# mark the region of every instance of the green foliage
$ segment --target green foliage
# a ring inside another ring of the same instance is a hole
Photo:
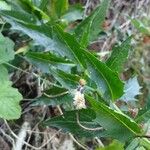
[[[19,102],[22,98],[21,94],[19,93],[17,89],[11,87],[11,83],[12,84],[9,80],[9,78],[7,70],[2,64],[14,59],[14,56],[15,54],[13,50],[14,48],[14,43],[8,38],[6,38],[0,33],[0,68],[0,118],[6,119],[8,120],[13,119],[17,119],[20,117],[21,113],[21,109],[19,105]]]
[[[77,20],[81,20],[82,18],[83,13],[83,9],[81,5],[77,4],[79,5],[73,5],[72,7],[72,4],[61,18],[62,19],[68,22],[69,23]]]
[[[50,1],[50,5],[51,9],[50,7],[50,13],[53,18],[56,17],[60,18],[68,9],[68,0],[60,0],[62,1],[58,0],[52,0]]]
[[[106,136],[110,136],[122,141],[125,141],[130,138],[135,136],[136,135],[141,134],[141,130],[137,123],[135,122],[130,118],[124,114],[120,112],[116,112],[118,111],[112,109],[100,102],[96,101],[90,97],[87,97],[87,98],[91,105],[92,109],[96,112],[96,116],[97,116],[95,120],[98,123],[105,129],[107,130],[105,131],[104,131]]]
[[[150,35],[150,29],[148,25],[137,19],[132,19],[131,22],[136,28],[138,31],[145,35]]]
[[[93,110],[89,109],[83,109],[81,110],[75,111],[71,111],[65,112],[63,116],[59,116],[57,117],[51,118],[45,121],[44,123],[45,127],[46,125],[50,125],[54,127],[61,128],[65,131],[68,132],[70,132],[80,137],[90,137],[99,136],[100,132],[96,131],[91,131],[85,130],[85,129],[80,127],[80,126],[77,122],[77,112],[79,116],[79,120],[82,125],[88,128],[94,128],[99,127],[99,124],[93,121],[96,117],[95,112]]]
[[[119,78],[116,73],[115,73],[108,67],[103,63],[101,62],[90,53],[89,52],[85,52],[86,59],[88,67],[87,69],[89,73],[90,77],[97,85],[98,89],[101,93],[103,98],[105,98],[106,100],[113,99],[111,100],[116,100],[118,98],[122,95],[123,95],[123,84]]]
[[[58,69],[60,68],[67,67],[68,70],[70,65],[71,68],[72,67],[76,65],[74,64],[70,61],[64,58],[60,57],[57,56],[53,54],[48,52],[44,53],[42,52],[28,52],[26,55],[27,60],[32,64],[36,66],[38,68],[43,72],[47,73],[51,70],[48,68],[52,65],[57,67]]]
[[[124,150],[124,144],[123,144],[116,140],[115,139],[112,143],[107,146],[103,148],[98,148],[95,150]]]
[[[38,3],[34,1],[16,0],[9,3],[13,10],[1,10],[0,15],[5,21],[11,25],[11,29],[19,34],[27,35],[28,40],[30,40],[30,43],[26,43],[28,47],[28,52],[21,56],[27,60],[29,64],[34,65],[39,72],[38,76],[42,76],[43,85],[45,79],[48,80],[47,85],[49,90],[44,89],[42,96],[38,97],[33,100],[32,106],[39,106],[43,105],[54,106],[63,104],[64,105],[70,105],[69,111],[64,110],[64,114],[44,121],[44,125],[60,128],[67,132],[70,132],[78,136],[87,137],[109,137],[117,139],[124,142],[135,137],[143,133],[141,129],[135,121],[124,114],[120,110],[110,106],[115,106],[114,101],[123,96],[125,90],[132,84],[136,85],[136,92],[125,92],[127,99],[133,99],[139,92],[139,87],[136,81],[125,84],[119,79],[119,73],[123,71],[123,66],[129,54],[131,37],[127,38],[123,43],[118,46],[113,48],[113,52],[106,62],[103,62],[98,59],[95,54],[86,49],[90,42],[97,39],[99,34],[102,30],[102,24],[104,23],[110,0],[103,0],[101,4],[86,18],[82,20],[80,24],[77,27],[70,29],[75,32],[71,35],[62,24],[63,19],[70,23],[79,18],[81,19],[81,9],[77,8],[74,6],[70,7],[67,0],[51,0],[50,3],[50,8],[45,7],[49,4],[48,0],[43,0]],[[18,104],[22,97],[17,90],[11,87],[11,83],[8,79],[8,74],[2,65],[0,69],[2,73],[0,73],[0,84],[4,85],[0,87],[0,117],[7,119],[14,119],[19,118],[21,109]],[[14,43],[0,34],[0,65],[14,59]],[[87,109],[76,110],[72,107],[74,98],[76,93],[74,91],[83,89],[80,93],[82,95],[86,93]],[[83,78],[87,80],[87,85],[83,85],[78,81]],[[116,146],[116,142],[113,142],[107,149],[111,149]],[[88,129],[102,128],[98,130],[90,130]],[[73,16],[72,20],[67,19],[69,18]],[[74,17],[73,12],[77,13]],[[120,148],[124,145],[120,144]],[[6,110],[8,106],[9,111]]]
[[[48,90],[44,91],[45,95],[44,93],[41,97],[36,98],[32,104],[32,106],[44,106],[42,105],[50,106],[54,106],[64,104],[71,104],[73,102],[73,98],[72,95],[69,94],[66,89],[58,87],[54,87],[56,86],[53,87]]]
[[[135,138],[126,148],[125,150],[136,150],[134,149],[139,150],[150,150],[150,145],[149,147],[150,143],[149,140],[148,140],[144,138],[145,139],[139,138]]]
[[[3,63],[14,59],[14,50],[13,52],[14,47],[14,43],[8,38],[5,38],[0,32],[0,64],[2,64]]]
[[[20,108],[19,103],[22,98],[21,94],[19,93],[17,89],[11,87],[11,82],[9,80],[8,73],[5,67],[1,65],[0,66],[0,118],[7,119],[7,120],[14,119],[18,119],[20,117],[21,113],[21,106]]]
[[[75,30],[75,33],[79,41],[86,46],[90,43],[88,42],[95,40],[98,36],[98,35],[103,29],[102,30],[102,25],[105,19],[106,14],[110,1],[111,0],[103,0],[100,6],[99,6],[86,18],[79,24]]]
[[[123,70],[123,66],[128,57],[130,48],[131,46],[131,37],[130,37],[123,42],[122,43],[121,45],[113,47],[111,56],[110,56],[106,62],[107,66],[111,68],[113,70],[117,72],[121,72]]]

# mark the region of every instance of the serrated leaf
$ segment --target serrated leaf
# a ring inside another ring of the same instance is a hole
[[[135,78],[132,78],[127,81],[126,82],[124,88],[124,94],[120,99],[127,102],[130,101],[135,101],[136,100],[135,97],[136,96],[140,94],[141,94],[140,91],[141,87],[138,82],[137,77],[133,77]]]
[[[101,125],[106,131],[104,131],[106,135],[117,139],[121,141],[125,141],[130,139],[130,138],[140,134],[142,133],[140,128],[137,123],[130,118],[124,114],[110,108],[104,104],[101,103],[88,96],[86,96],[86,99],[90,102],[91,106],[91,110],[92,108],[96,113],[96,117],[95,121]]]
[[[83,110],[73,111],[64,112],[64,114],[63,116],[59,116],[57,117],[51,118],[43,122],[45,123],[42,123],[46,126],[50,126],[60,128],[64,131],[66,132],[70,132],[80,137],[94,137],[100,134],[99,132],[95,131],[89,131],[82,128],[78,125],[77,121],[77,117],[76,113],[80,114],[79,115],[79,119],[81,124],[86,127],[91,128],[101,127],[96,123],[91,120],[94,120],[96,116],[95,115],[94,111],[90,109],[81,109]]]
[[[117,72],[121,72],[123,70],[123,66],[128,57],[129,53],[129,51],[131,48],[131,37],[130,37],[123,42],[122,43],[121,45],[113,47],[111,56],[110,56],[106,62],[107,66],[111,68],[113,70]]]
[[[76,40],[73,35],[71,35],[68,33],[63,32],[63,31],[58,25],[52,26],[51,26],[47,24],[37,25],[26,23],[21,22],[21,19],[18,23],[18,20],[10,18],[11,14],[6,14],[5,11],[1,11],[1,13],[6,20],[12,25],[14,29],[23,31],[25,33],[31,37],[33,39],[39,44],[43,46],[48,50],[48,49],[64,57],[66,56],[69,59],[75,62],[81,66],[81,67],[85,67],[85,63],[83,57],[84,57],[82,51],[83,51],[81,47]]]
[[[76,89],[78,86],[80,78],[78,75],[70,74],[63,71],[55,68],[51,68],[51,72],[50,70],[51,73],[58,82],[65,88],[69,90]]]
[[[0,118],[7,119],[7,120],[14,119],[18,119],[20,117],[21,113],[21,107],[19,105],[20,100],[22,99],[22,95],[19,93],[17,89],[11,87],[11,83],[8,79],[8,74],[6,68],[4,68],[1,64],[0,66]]]
[[[86,44],[86,45],[90,43],[89,42],[90,41],[91,41],[95,40],[100,32],[101,30],[102,32],[102,25],[105,19],[106,14],[110,1],[111,0],[103,0],[99,7],[94,10],[91,15],[90,15],[79,24],[75,30],[75,34],[76,34],[78,38],[79,36],[79,42],[81,38],[82,39],[83,34],[86,34],[84,33],[88,28],[89,36],[87,36],[87,40],[85,41],[88,41]]]
[[[13,41],[6,37],[4,37],[0,32],[0,64],[6,62],[7,62],[14,59],[14,54],[15,56],[14,49],[14,45]]]
[[[95,149],[97,150],[124,150],[124,144],[116,140],[115,139],[112,143],[107,146],[106,146],[103,148],[104,147],[100,148]]]
[[[113,101],[117,99],[118,98],[123,95],[123,88],[124,84],[123,83],[119,78],[117,74],[115,73],[102,62],[100,61],[93,55],[89,52],[85,51],[85,56],[88,68],[87,68],[89,75],[91,79],[92,80],[96,83],[97,87],[101,94],[104,99],[109,100],[113,100]]]
[[[57,56],[51,53],[47,52],[28,52],[26,55],[27,60],[37,67],[42,71],[45,73],[48,73],[50,70],[49,69],[51,65],[57,67],[59,69],[63,69],[64,71],[64,67],[67,67],[67,71],[69,71],[69,67],[72,67],[76,65],[74,64],[70,61],[64,58],[60,57]]]

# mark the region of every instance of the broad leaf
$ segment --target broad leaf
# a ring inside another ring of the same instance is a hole
[[[104,104],[101,103],[88,96],[86,96],[86,99],[90,102],[91,106],[91,107],[96,113],[96,117],[95,121],[101,125],[106,131],[104,131],[106,135],[117,139],[121,141],[125,141],[128,140],[133,137],[142,133],[140,128],[136,122],[135,122],[130,118],[124,114],[116,111],[110,108]]]
[[[0,32],[0,64],[6,62],[7,62],[14,59],[14,45],[13,41],[6,37],[4,37]]]
[[[102,32],[102,25],[105,19],[106,14],[109,4],[110,0],[103,0],[99,7],[94,10],[94,12],[85,19],[79,24],[75,30],[76,36],[79,37],[79,42],[81,38],[82,40],[82,37],[85,33],[84,34],[85,30],[88,30],[89,36],[86,37],[89,38],[85,41],[87,41],[86,45],[90,43],[88,42],[91,41],[95,40],[100,32],[101,30]]]
[[[110,56],[106,62],[107,66],[111,68],[113,70],[117,72],[121,72],[123,70],[123,66],[128,57],[129,53],[129,51],[131,47],[130,44],[131,46],[131,37],[130,37],[124,41],[121,45],[113,47],[111,56]]]
[[[77,112],[79,115],[79,120],[82,125],[88,128],[92,128],[101,127],[96,123],[91,120],[94,120],[96,116],[94,112],[95,111],[93,111],[89,109],[82,109],[84,110],[72,111],[64,112],[64,114],[65,115],[52,118],[49,119],[44,122],[44,125],[49,126],[60,128],[64,131],[66,132],[70,132],[80,137],[94,137],[99,135],[101,131],[90,131],[86,130],[79,126],[79,124],[77,122]]]
[[[135,101],[136,100],[135,97],[136,96],[140,94],[141,94],[140,91],[141,87],[138,82],[137,77],[135,77],[130,79],[125,83],[124,90],[124,94],[120,99],[127,102],[130,101]]]
[[[67,70],[68,71],[69,71],[69,67],[72,67],[76,65],[74,64],[70,61],[64,58],[60,57],[57,56],[51,53],[47,52],[43,53],[45,52],[28,52],[26,55],[27,60],[37,67],[45,73],[46,71],[46,73],[49,72],[49,69],[51,65],[57,67],[59,69],[65,70],[65,66]]]
[[[8,75],[6,68],[4,68],[4,67],[0,65],[0,118],[7,119],[7,120],[14,119],[18,119],[20,117],[21,113],[21,106],[20,108],[19,103],[22,98],[21,94],[19,93],[17,89],[11,87],[11,82],[7,79],[9,78]]]
[[[91,79],[91,80],[95,81],[96,84],[98,89],[101,93],[102,97],[106,99],[107,100],[113,100],[113,101],[117,99],[118,98],[123,95],[123,85],[124,85],[120,79],[119,78],[117,74],[115,73],[103,63],[100,61],[94,56],[89,52],[85,51],[85,56],[88,68],[87,68],[89,75]]]

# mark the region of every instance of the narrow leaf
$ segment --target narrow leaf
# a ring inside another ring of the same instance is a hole
[[[86,96],[86,98],[90,103],[92,108],[96,113],[97,115],[95,121],[101,125],[106,130],[105,132],[107,136],[113,137],[121,141],[125,141],[130,139],[130,138],[142,133],[140,128],[136,122],[135,122],[130,118],[124,114],[116,111],[110,108],[104,104],[101,103],[88,96]]]
[[[68,71],[69,71],[69,67],[72,67],[76,65],[74,64],[70,61],[64,58],[60,57],[57,56],[51,53],[47,52],[28,52],[26,55],[27,60],[40,69],[45,73],[45,72],[48,73],[49,71],[49,69],[51,65],[57,67],[59,69],[63,69],[63,71],[66,66]]]
[[[86,33],[83,32],[88,29],[89,34],[87,41],[88,41],[87,44],[91,41],[95,40],[100,32],[101,30],[102,32],[102,26],[103,22],[104,22],[108,7],[109,6],[110,0],[103,0],[99,7],[95,9],[94,12],[85,19],[79,24],[75,30],[75,33],[78,38],[79,36],[79,42],[81,38],[82,40],[82,36]]]
[[[129,53],[129,51],[131,48],[131,37],[130,37],[124,41],[121,45],[113,47],[111,56],[110,56],[106,62],[107,66],[111,68],[113,70],[117,72],[121,72],[123,70],[123,66],[128,57]]]
[[[103,98],[107,99],[105,100],[111,100],[109,99],[115,100],[121,96],[123,95],[123,85],[124,85],[120,79],[119,78],[117,74],[115,73],[103,63],[100,61],[93,55],[89,52],[85,51],[85,56],[87,63],[88,68],[87,68],[89,75],[91,79],[91,80],[95,81],[96,84],[98,89],[101,93]]]

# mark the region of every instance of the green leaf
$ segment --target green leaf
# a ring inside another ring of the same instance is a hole
[[[133,139],[131,143],[127,146],[125,150],[134,150],[138,147],[140,142],[140,138],[136,138],[134,139]]]
[[[27,23],[23,23],[20,19],[19,23],[18,20],[10,18],[10,14],[5,14],[5,11],[3,11],[1,12],[5,19],[12,25],[14,29],[20,30],[27,34],[39,44],[43,46],[48,50],[54,51],[56,53],[64,57],[65,56],[69,59],[76,62],[79,65],[77,66],[85,67],[85,63],[83,57],[84,57],[82,51],[83,51],[81,47],[76,40],[73,35],[71,35],[68,33],[63,32],[63,31],[58,25],[52,26],[51,26],[48,24],[36,25]]]
[[[49,69],[51,65],[55,66],[59,69],[63,69],[64,71],[64,67],[67,67],[67,70],[69,70],[69,67],[72,67],[76,65],[74,64],[70,61],[64,58],[60,57],[57,56],[49,52],[28,52],[26,55],[27,60],[40,69],[45,73],[46,71],[46,73],[49,72]]]
[[[20,100],[22,99],[22,95],[19,93],[17,89],[11,87],[11,82],[7,79],[9,78],[8,75],[6,68],[4,68],[4,67],[0,65],[0,118],[7,119],[7,120],[14,119],[18,119],[20,117],[21,113],[21,107],[19,105]]]
[[[4,1],[0,1],[0,10],[11,10],[11,6],[9,5]]]
[[[149,121],[150,117],[150,95],[147,95],[149,96],[145,99],[147,99],[146,102],[145,107],[141,110],[140,110],[136,119],[137,122],[143,123],[147,123]]]
[[[60,18],[64,20],[65,20],[70,23],[71,22],[78,20],[81,20],[83,15],[83,9],[81,5],[77,4],[75,5],[71,5],[68,10],[69,11],[65,12],[65,14]]]
[[[144,34],[149,35],[150,35],[150,31],[148,27],[143,24],[140,20],[136,19],[132,19],[131,22],[135,27],[137,30]]]
[[[51,98],[44,95],[38,98],[32,100],[35,101],[30,105],[33,106],[45,106],[43,105],[50,106],[55,106],[63,104],[69,104],[73,103],[73,97],[71,95],[67,94],[65,95],[60,96],[54,97],[56,96],[51,96]]]
[[[23,23],[30,23],[37,24],[37,21],[35,16],[26,12],[18,10],[17,11],[15,10],[8,11],[4,10],[6,11],[1,11],[1,13],[6,15],[9,16],[9,20],[10,19],[22,22]],[[22,17],[23,16],[25,17]]]
[[[112,143],[107,146],[103,148],[98,148],[95,150],[124,150],[124,144],[119,142],[120,141],[114,140]]]
[[[96,117],[95,121],[101,125],[106,131],[104,131],[106,135],[117,139],[121,141],[125,141],[128,140],[133,137],[142,133],[140,128],[136,122],[135,122],[130,118],[124,114],[110,108],[104,104],[101,103],[88,96],[86,96],[86,99],[90,102],[91,106],[91,110],[92,108],[96,113]]]
[[[3,63],[7,62],[14,59],[14,54],[15,56],[14,49],[14,45],[13,41],[6,37],[4,37],[0,32],[0,64]]]
[[[51,68],[50,73],[51,71],[51,73],[58,82],[65,88],[69,90],[76,89],[78,86],[80,78],[78,75],[70,74],[63,71],[55,68]]]
[[[111,68],[113,70],[117,72],[121,72],[123,70],[123,66],[128,57],[129,53],[129,51],[131,48],[131,37],[130,37],[124,41],[121,45],[113,47],[111,56],[110,56],[106,62],[107,66]]]
[[[125,150],[136,150],[134,149],[139,150],[144,150],[142,149],[146,150],[150,150],[150,143],[148,139],[144,138],[135,138],[135,140],[134,138],[130,144],[129,144]]]
[[[17,3],[16,4],[20,9],[22,11],[28,12],[28,14],[33,14],[31,15],[36,16],[39,20],[43,20],[42,19],[46,21],[49,21],[50,19],[48,15],[40,9],[33,4],[35,3],[33,3],[29,0],[17,0]]]
[[[137,77],[133,77],[135,78],[132,78],[127,81],[126,82],[124,88],[124,94],[120,99],[127,102],[130,101],[135,101],[136,100],[135,97],[136,96],[140,94],[141,94],[140,91],[141,87],[138,82]]]
[[[119,78],[117,74],[115,73],[103,63],[100,61],[93,55],[89,52],[86,51],[84,52],[88,68],[87,68],[89,75],[91,79],[91,80],[95,81],[96,84],[98,89],[101,93],[102,97],[107,100],[113,100],[113,101],[119,98],[123,95],[123,88],[124,84],[122,82]]]
[[[73,99],[72,95],[69,94],[66,89],[57,87],[53,87],[48,90],[43,93],[46,93],[46,96],[45,94],[40,97],[37,98],[33,100],[34,102],[30,105],[33,106],[40,106],[44,105],[49,106],[54,106],[58,105],[65,104],[73,103]]]
[[[96,123],[91,120],[94,120],[96,116],[94,111],[90,109],[81,109],[83,110],[73,111],[64,112],[64,115],[48,119],[49,120],[44,121],[43,125],[48,126],[59,128],[66,132],[70,132],[80,137],[94,137],[100,134],[98,131],[89,131],[82,128],[81,128],[77,122],[77,117],[76,113],[80,114],[79,115],[79,120],[82,125],[89,128],[92,128],[101,127]]]
[[[101,30],[102,32],[102,25],[105,19],[106,14],[110,1],[111,0],[103,0],[100,6],[94,10],[92,14],[90,15],[79,24],[75,30],[75,33],[78,38],[79,36],[79,42],[81,38],[82,40],[82,35],[84,34],[85,30],[89,29],[88,30],[89,34],[89,37],[87,36],[88,39],[86,40],[88,41],[87,43],[88,45],[89,41],[91,41],[95,40],[100,32]]]
[[[69,3],[68,4],[68,0],[60,0],[62,1],[58,0],[51,0],[50,2],[51,10],[50,8],[50,13],[53,18],[56,17],[60,18],[63,14],[67,11]]]

